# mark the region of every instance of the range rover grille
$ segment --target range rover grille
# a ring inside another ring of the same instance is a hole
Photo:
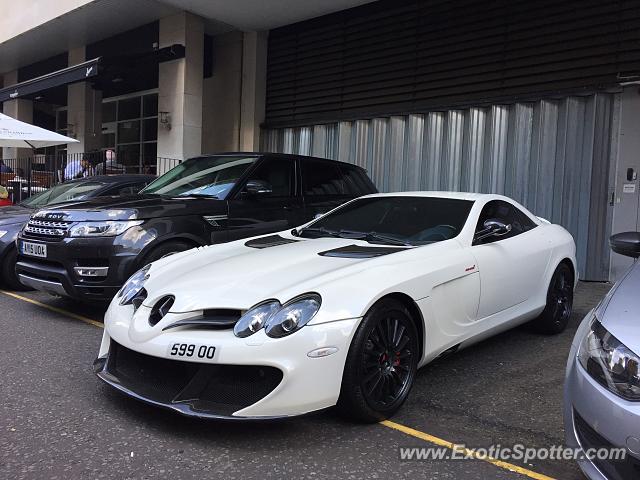
[[[25,237],[44,239],[60,239],[65,236],[71,224],[71,222],[30,219],[24,230]]]

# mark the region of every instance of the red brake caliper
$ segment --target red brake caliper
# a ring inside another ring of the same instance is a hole
[[[395,359],[393,363],[394,368],[395,367],[400,365],[400,353],[402,352],[395,352]]]

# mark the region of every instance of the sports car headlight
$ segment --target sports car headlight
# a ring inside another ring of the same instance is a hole
[[[277,313],[267,320],[265,328],[265,333],[271,337],[278,338],[286,336],[298,330],[308,323],[313,318],[320,308],[321,304],[321,297],[316,294],[306,294],[295,298],[284,305]]]
[[[634,401],[640,401],[640,357],[629,349],[614,336],[596,319],[593,323],[590,330],[581,343],[578,355],[578,360],[588,373],[599,383],[615,394],[627,400]]]
[[[152,265],[147,265],[130,277],[117,294],[117,298],[120,298],[120,305],[126,305],[132,303],[133,300],[142,290],[146,281],[148,280],[149,276],[148,272]]]
[[[117,236],[123,233],[131,227],[140,225],[144,222],[140,220],[129,220],[127,221],[114,221],[92,222],[82,222],[72,226],[69,230],[69,237],[100,237]]]
[[[257,305],[246,312],[236,323],[234,327],[234,333],[237,337],[244,338],[249,336],[263,328],[267,320],[282,308],[281,304],[276,300],[270,300]]]
[[[321,297],[314,293],[308,293],[297,297],[282,305],[276,300],[269,300],[261,303],[250,309],[239,319],[234,328],[234,334],[241,338],[247,337],[263,328],[268,336],[278,338],[286,336],[300,329],[312,319],[318,311],[321,305]]]

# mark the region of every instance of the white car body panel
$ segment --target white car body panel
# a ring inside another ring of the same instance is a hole
[[[548,285],[559,262],[570,260],[577,278],[574,243],[570,234],[561,227],[538,218],[511,199],[496,195],[437,192],[409,192],[388,195],[427,196],[465,199],[475,201],[463,230],[455,238],[372,258],[338,258],[321,256],[317,253],[351,245],[372,246],[365,241],[342,238],[296,238],[288,231],[277,234],[295,243],[260,249],[246,246],[248,239],[183,252],[153,263],[145,287],[150,294],[134,315],[132,306],[121,306],[115,298],[105,316],[105,335],[98,357],[107,356],[110,339],[131,350],[155,357],[166,357],[169,345],[175,342],[207,343],[216,346],[216,356],[208,363],[242,365],[267,365],[283,370],[283,380],[277,388],[257,403],[233,414],[242,418],[297,415],[334,405],[338,399],[345,360],[353,336],[362,318],[376,301],[392,293],[414,303],[424,333],[421,366],[452,348],[461,348],[536,317],[545,307]],[[270,338],[262,330],[246,338],[236,338],[232,331],[161,330],[177,319],[191,317],[209,308],[246,310],[268,299],[277,299],[282,303],[308,292],[318,293],[322,299],[321,309],[306,327],[284,338]],[[502,241],[476,246],[472,245],[477,220],[484,204],[492,200],[502,200],[514,204],[538,226],[532,230]],[[175,295],[175,301],[168,315],[152,328],[147,320],[150,308],[164,295]],[[320,347],[337,347],[337,353],[321,358],[308,358],[307,353]]]

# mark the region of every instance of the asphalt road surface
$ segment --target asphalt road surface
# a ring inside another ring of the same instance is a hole
[[[480,449],[496,443],[506,447],[518,444],[536,448],[563,444],[562,409],[562,385],[567,354],[577,324],[608,290],[608,284],[585,283],[579,286],[570,327],[560,336],[544,337],[520,328],[505,333],[421,369],[407,403],[389,424],[357,425],[344,420],[330,410],[297,419],[251,424],[192,420],[128,399],[97,380],[91,370],[102,333],[101,324],[82,321],[86,317],[101,322],[104,308],[89,307],[37,293],[18,293],[19,298],[0,291],[0,479],[86,479],[110,478],[127,479],[256,478],[349,478],[528,479],[582,479],[579,469],[570,461],[540,461],[497,465],[485,460],[400,460],[400,447],[429,447],[450,442]]]

